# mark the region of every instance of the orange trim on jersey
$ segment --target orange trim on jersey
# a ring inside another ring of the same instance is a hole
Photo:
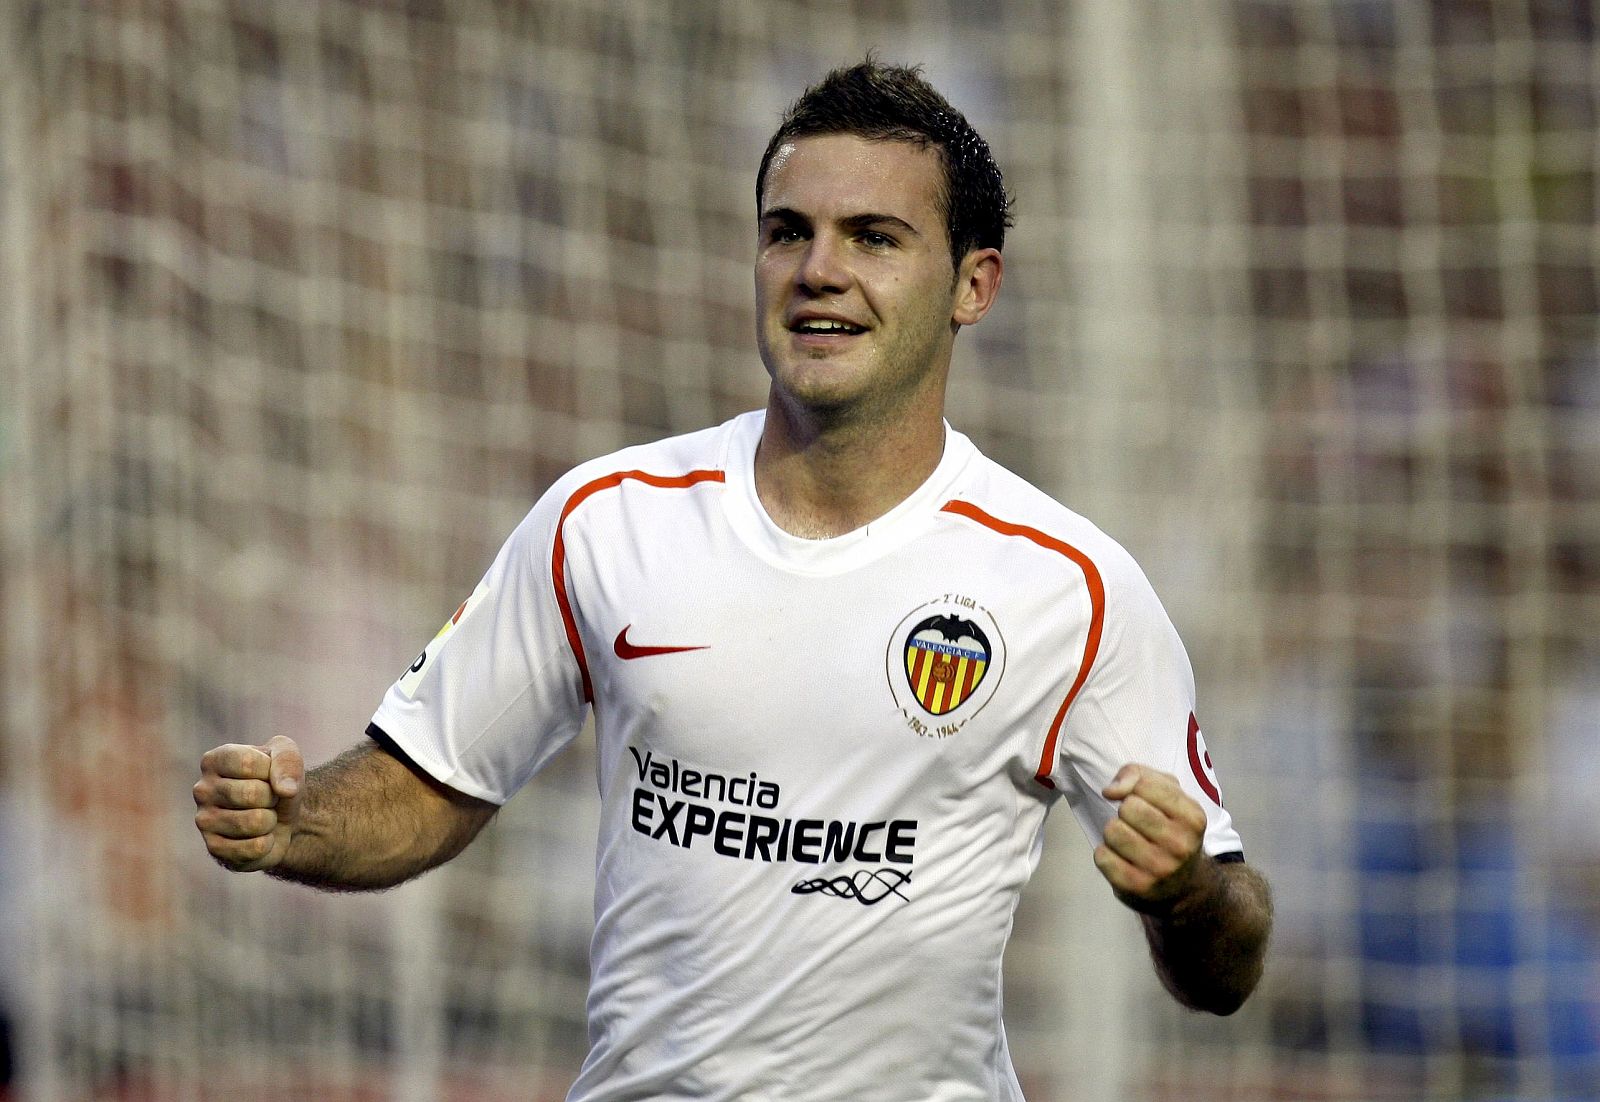
[[[704,482],[725,482],[725,473],[720,470],[698,470],[676,476],[663,476],[637,470],[617,472],[592,480],[581,487],[568,498],[561,512],[556,528],[552,558],[552,583],[568,640],[580,669],[585,703],[593,701],[593,689],[584,649],[571,606],[566,583],[566,554],[564,538],[564,526],[571,513],[586,500],[597,492],[618,487],[626,480],[635,480],[659,488],[684,488]]]
[[[968,502],[953,498],[942,507],[942,511],[960,515],[1003,535],[1021,537],[1067,558],[1083,571],[1091,603],[1091,615],[1081,663],[1076,677],[1065,696],[1051,723],[1034,779],[1043,786],[1054,789],[1055,785],[1050,778],[1058,738],[1067,713],[1086,681],[1098,653],[1104,625],[1105,591],[1099,571],[1087,555],[1068,544],[1033,528],[1000,520]]]

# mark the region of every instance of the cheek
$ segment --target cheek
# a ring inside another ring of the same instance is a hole
[[[920,327],[932,327],[948,321],[953,308],[953,301],[947,281],[926,277],[914,279],[902,278],[892,289],[899,302],[902,314]]]
[[[762,304],[779,298],[788,284],[788,274],[787,267],[779,261],[769,258],[758,258],[754,268],[754,284],[757,303]]]

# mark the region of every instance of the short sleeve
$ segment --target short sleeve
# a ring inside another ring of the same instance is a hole
[[[1185,792],[1203,807],[1209,820],[1202,848],[1213,856],[1241,854],[1243,845],[1223,802],[1217,775],[1197,717],[1193,671],[1179,635],[1141,569],[1124,552],[1103,562],[1105,602],[1103,635],[1088,676],[1066,716],[1051,777],[1091,841],[1098,844],[1117,807],[1100,793],[1123,764],[1146,764],[1176,776]]]
[[[552,552],[562,499],[559,482],[532,510],[506,541],[483,579],[385,695],[371,722],[429,775],[454,789],[496,803],[504,803],[581,730],[586,711],[581,672],[570,644],[552,580]]]

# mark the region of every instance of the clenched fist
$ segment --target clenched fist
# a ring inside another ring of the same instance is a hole
[[[1123,766],[1102,793],[1107,799],[1120,802],[1117,815],[1105,828],[1103,843],[1095,850],[1095,863],[1125,905],[1143,913],[1158,915],[1183,902],[1186,897],[1205,887],[1209,865],[1200,858],[1207,822],[1203,808],[1183,791],[1175,776],[1144,765],[1130,764]]]
[[[305,770],[302,756],[294,740],[277,735],[262,746],[227,744],[208,751],[201,760],[201,777],[192,790],[197,808],[195,821],[209,852],[221,864],[232,871],[247,872],[273,868],[284,859],[294,832],[297,802],[302,790]]]

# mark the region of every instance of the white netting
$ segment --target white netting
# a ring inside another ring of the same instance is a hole
[[[959,340],[949,417],[990,453],[1105,525],[1140,557],[1178,621],[1195,661],[1207,734],[1250,853],[1278,885],[1281,928],[1266,984],[1242,1014],[1223,1023],[1170,1010],[1143,960],[1136,927],[1100,884],[1074,826],[1059,816],[1007,960],[1010,1043],[1031,1098],[1587,1098],[1600,1078],[1600,597],[1600,196],[1600,63],[1593,5],[1575,0],[1202,0],[655,4],[639,0],[17,2],[0,7],[0,592],[0,987],[25,1098],[560,1099],[581,1056],[595,795],[587,748],[566,753],[457,863],[381,897],[328,897],[216,869],[192,831],[188,788],[205,747],[291,733],[319,760],[356,739],[384,687],[467,591],[532,499],[570,464],[622,444],[703,426],[762,401],[750,311],[755,161],[783,105],[826,69],[877,48],[887,60],[917,61],[989,137],[1020,203],[1000,308]]]

